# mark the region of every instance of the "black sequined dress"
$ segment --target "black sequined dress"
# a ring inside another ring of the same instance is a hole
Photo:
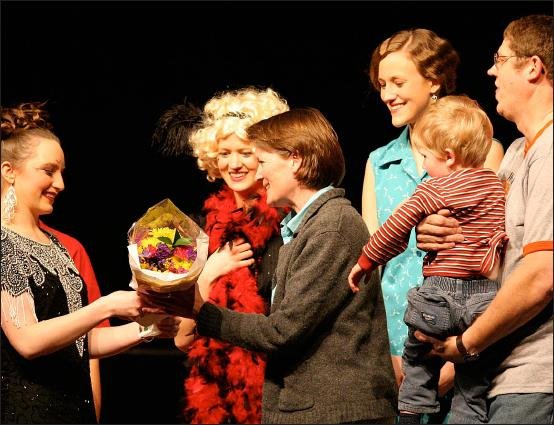
[[[90,382],[89,361],[86,336],[82,336],[74,343],[53,353],[28,360],[21,356],[13,347],[2,330],[1,337],[1,423],[96,423],[92,393]],[[36,318],[40,321],[64,315],[77,310],[87,303],[86,289],[68,253],[55,237],[50,234],[51,244],[42,244],[24,237],[2,226],[1,233],[1,265],[2,321],[10,320],[17,326],[21,326],[23,315],[22,304],[32,296]]]

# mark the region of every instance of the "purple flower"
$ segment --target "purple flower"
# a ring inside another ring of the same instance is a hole
[[[172,253],[169,247],[164,243],[159,243],[157,246],[156,254],[155,256],[157,261],[159,262],[163,262],[164,260],[172,255]]]

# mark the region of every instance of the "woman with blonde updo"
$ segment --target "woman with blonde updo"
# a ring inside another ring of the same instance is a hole
[[[190,135],[189,142],[194,154],[198,159],[199,168],[207,171],[209,181],[214,181],[218,178],[222,178],[225,171],[221,172],[218,162],[220,152],[219,141],[228,138],[232,140],[239,139],[247,142],[246,130],[249,126],[271,116],[289,110],[286,103],[273,89],[260,90],[253,88],[245,88],[245,89],[221,93],[209,100],[205,105],[202,124]],[[235,197],[241,197],[240,191],[236,191]]]
[[[241,312],[268,314],[271,291],[271,277],[277,261],[278,250],[282,243],[278,226],[285,212],[267,206],[265,190],[256,175],[259,164],[245,130],[257,122],[288,110],[288,104],[274,90],[248,87],[217,94],[207,102],[202,111],[196,110],[190,105],[176,106],[162,114],[153,139],[162,144],[165,151],[177,154],[191,149],[201,170],[205,170],[209,181],[223,180],[223,186],[204,202],[205,223],[204,228],[210,239],[209,254],[232,241],[243,240],[251,246],[254,256],[238,263],[243,267],[235,268],[235,264],[225,265],[218,270],[219,275],[210,290],[210,300],[217,305]],[[186,423],[260,423],[262,395],[265,367],[265,356],[213,338],[194,336],[194,320],[183,319],[175,343],[180,350],[187,352],[190,370],[185,382],[185,400],[183,415]],[[185,128],[192,118],[197,121],[191,130]]]
[[[143,304],[135,291],[116,291],[89,304],[85,285],[69,253],[54,234],[41,228],[39,218],[52,212],[55,199],[64,189],[63,172],[65,165],[64,154],[57,136],[49,129],[47,117],[42,104],[26,103],[13,108],[2,108],[1,177],[2,222],[1,227],[1,394],[1,423],[96,423],[89,368],[89,358],[98,358],[116,354],[142,342],[140,324],[134,322],[114,327],[96,327],[99,323],[113,316],[123,317],[133,320],[141,316]],[[159,337],[172,338],[176,335],[178,322],[177,318],[169,317],[157,323],[163,333]]]

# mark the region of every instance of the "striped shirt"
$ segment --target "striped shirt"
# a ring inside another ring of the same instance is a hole
[[[397,208],[372,236],[364,248],[358,263],[365,271],[383,264],[406,249],[411,231],[425,216],[435,213],[441,209],[448,209],[461,226],[465,241],[456,244],[453,248],[427,254],[423,263],[423,276],[444,276],[460,278],[471,278],[484,275],[491,271],[500,259],[500,254],[507,240],[504,224],[505,212],[505,195],[502,184],[494,172],[483,168],[459,169],[446,177],[434,178],[420,184],[412,196]]]

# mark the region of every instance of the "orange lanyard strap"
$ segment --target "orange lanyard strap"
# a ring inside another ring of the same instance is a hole
[[[545,130],[548,126],[552,125],[553,121],[551,118],[542,128],[541,128],[532,140],[526,140],[524,150],[524,156],[526,155],[528,151]]]

